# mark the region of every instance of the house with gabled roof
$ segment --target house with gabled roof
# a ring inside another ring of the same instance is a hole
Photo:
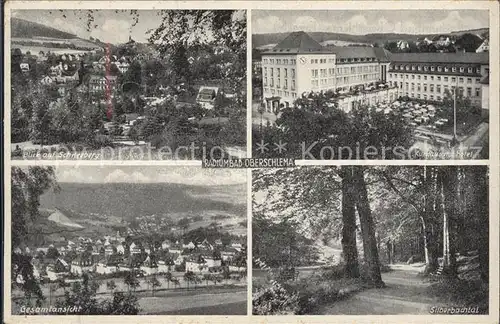
[[[96,265],[96,269],[95,271],[100,274],[108,274],[113,273],[118,271],[119,265],[122,260],[121,256],[117,254],[113,254],[115,255],[110,255],[103,257],[102,256],[100,260]]]
[[[149,254],[143,263],[140,267],[140,270],[144,271],[144,272],[146,275],[150,275],[158,273],[158,266],[157,262],[156,257],[154,254]]]
[[[47,276],[51,281],[55,281],[59,279],[61,279],[68,275],[70,271],[70,266],[65,260],[61,258],[57,258],[54,263],[47,265],[46,272],[47,272]]]
[[[93,263],[92,254],[88,252],[84,252],[84,253],[79,254],[76,258],[71,261],[71,267],[70,272],[77,275],[81,275],[86,272],[93,272],[95,268]]]

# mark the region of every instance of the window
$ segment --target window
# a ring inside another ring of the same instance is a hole
[[[423,70],[422,69],[422,66],[419,65],[417,69],[419,71]]]
[[[424,78],[424,80],[427,80],[427,75],[425,75]]]
[[[467,78],[467,83],[470,84],[472,83],[472,78]]]
[[[291,90],[295,90],[295,80],[292,80],[291,89]]]
[[[472,96],[472,88],[471,87],[467,87],[467,96],[470,97]]]
[[[389,73],[389,78],[392,78],[392,73]]]
[[[414,72],[416,68],[413,64],[411,67],[412,72],[413,70]]]
[[[459,78],[459,83],[464,83],[464,78],[462,77]]]
[[[278,77],[277,82],[277,83],[276,87],[279,88],[280,88],[280,80]]]
[[[480,78],[476,78],[475,81],[477,83],[481,82],[480,81]]]
[[[317,78],[318,76],[318,71],[316,68],[315,70],[311,70],[312,72],[312,76],[313,78]]]
[[[437,76],[437,81],[441,81],[441,76]]]
[[[430,80],[433,81],[434,80],[434,76],[430,76]]]
[[[409,77],[408,73],[406,76],[406,79],[410,78]]]
[[[464,72],[464,67],[460,67],[460,72]]]
[[[286,68],[284,68],[284,77],[287,78],[288,76],[288,69]]]
[[[274,69],[272,68],[270,68],[271,76],[270,74],[271,78],[273,78],[274,74]]]
[[[427,92],[427,84],[424,84],[423,87],[423,91],[426,92]]]
[[[418,80],[421,80],[421,75],[418,75]]]
[[[437,72],[442,72],[442,67],[440,66],[438,66],[437,70],[439,71]]]
[[[421,84],[417,84],[417,91],[420,92],[421,90]]]
[[[444,81],[447,82],[448,82],[448,77],[444,77]]]
[[[409,84],[407,81],[405,85],[406,87],[406,91],[410,90],[409,89]]]
[[[288,79],[284,79],[284,87],[282,88],[287,89],[288,87]]]
[[[430,69],[431,71],[435,71],[435,67],[433,66],[431,66]]]
[[[480,73],[480,68],[476,68],[476,73]]]
[[[421,97],[421,96],[418,92],[417,97],[419,100]]]
[[[481,96],[480,95],[480,88],[476,88],[475,91],[476,98],[477,97]]]
[[[293,69],[291,70],[292,76],[292,78],[295,78],[295,69]]]
[[[437,100],[440,101],[441,101],[441,96],[437,96]]]
[[[415,87],[415,85],[412,81],[411,86],[411,90],[414,91]]]
[[[452,77],[451,80],[454,84],[456,82],[456,78],[454,77]]]
[[[456,72],[456,67],[452,67],[452,72]]]
[[[468,69],[468,73],[472,73],[472,67],[469,67]]]
[[[320,72],[320,77],[323,78],[327,77],[327,70],[325,69],[321,69]]]
[[[439,85],[436,86],[436,91],[437,93],[441,93],[441,86]]]
[[[264,79],[264,86],[267,86],[268,81],[266,80],[268,80],[266,76]]]
[[[444,67],[444,71],[447,72],[449,72],[449,67]]]
[[[434,86],[432,83],[430,86],[430,92],[434,92]]]
[[[412,79],[414,80],[415,79],[415,75],[413,73],[412,75]]]
[[[280,77],[280,73],[281,69],[279,68],[277,68],[277,77],[279,78]]]
[[[430,100],[433,100],[434,98],[434,96],[432,95],[430,95]]]

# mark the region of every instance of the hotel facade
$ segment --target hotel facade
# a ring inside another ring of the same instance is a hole
[[[359,103],[370,104],[395,101],[398,97],[407,96],[411,98],[432,101],[442,101],[446,89],[451,89],[455,83],[471,101],[473,105],[482,106],[483,100],[481,82],[488,74],[488,53],[416,53],[394,54],[382,48],[366,47],[324,47],[304,32],[293,32],[271,50],[262,53],[263,102],[267,112],[275,112],[282,108],[293,106],[295,100],[312,92],[320,92],[333,91],[339,94],[336,99],[339,108],[347,111]],[[362,89],[354,92],[353,89]]]
[[[485,86],[489,73],[489,53],[400,53],[390,54],[391,62],[388,73],[388,82],[398,87],[401,96],[407,96],[414,99],[439,102],[443,100],[446,92],[453,93],[455,87],[466,97],[471,100],[471,106],[480,107],[484,110],[488,110],[488,105],[482,102],[487,101],[488,92]]]

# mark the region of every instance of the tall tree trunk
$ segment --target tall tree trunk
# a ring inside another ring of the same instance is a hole
[[[375,233],[374,224],[368,199],[368,194],[364,177],[364,171],[362,167],[353,167],[353,179],[357,195],[356,198],[356,207],[359,216],[363,240],[364,259],[367,264],[368,272],[368,278],[373,285],[377,287],[381,287],[386,286],[382,280],[380,270],[380,264]]]
[[[487,167],[481,166],[474,166],[471,173],[471,176],[475,182],[474,186],[475,204],[472,209],[477,216],[477,244],[479,259],[481,278],[485,283],[489,283],[489,196],[488,175],[488,171]],[[494,248],[499,248],[498,246]]]
[[[352,174],[352,167],[342,166],[341,170],[342,178],[342,218],[343,222],[342,235],[342,239],[341,241],[345,265],[345,275],[350,278],[356,278],[360,276],[359,269],[357,245],[356,244],[356,224],[354,199],[354,192]]]
[[[457,181],[457,167],[446,166],[440,170],[442,174],[441,179],[441,188],[440,197],[442,206],[443,220],[443,273],[451,277],[455,277],[457,273],[456,270],[456,259],[455,255],[456,251],[455,245],[456,239],[456,231],[454,230],[455,224],[454,222],[457,199],[456,195]]]
[[[435,208],[434,203],[436,184],[435,167],[430,167],[424,166],[423,169],[424,193],[424,210],[421,216],[424,245],[424,252],[426,265],[424,273],[428,274],[434,271],[438,268],[438,252],[437,239],[434,234],[432,225],[435,217]]]

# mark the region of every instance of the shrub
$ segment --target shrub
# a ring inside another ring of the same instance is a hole
[[[258,315],[291,315],[296,314],[300,311],[299,302],[299,295],[295,292],[290,292],[274,280],[270,286],[260,289],[255,293],[253,295],[253,314]]]
[[[113,147],[113,142],[110,136],[106,135],[97,134],[94,138],[91,139],[89,145],[94,148],[109,147]]]

